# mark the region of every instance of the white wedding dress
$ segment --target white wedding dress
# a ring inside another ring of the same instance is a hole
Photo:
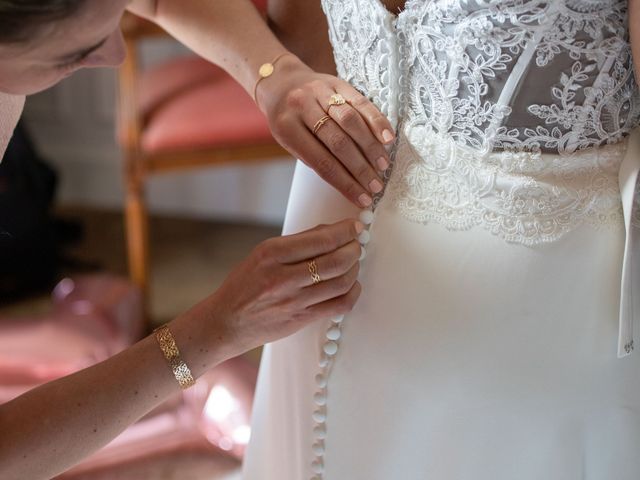
[[[355,309],[338,324],[330,318],[265,348],[254,412],[252,438],[244,468],[244,480],[640,480],[640,354],[633,352],[633,330],[640,328],[639,219],[635,190],[640,153],[630,132],[638,123],[640,108],[628,43],[627,0],[410,0],[396,17],[378,0],[323,0],[339,74],[371,99],[397,125],[399,139],[393,151],[394,165],[384,196],[378,201],[361,272],[363,294]],[[359,213],[304,165],[297,166],[284,233],[292,233]]]

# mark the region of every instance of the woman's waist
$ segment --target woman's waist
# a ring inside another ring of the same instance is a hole
[[[622,216],[618,174],[626,149],[626,142],[578,151],[568,155],[516,151],[482,152],[459,146],[454,139],[418,128],[406,129],[400,138],[395,153],[394,167],[386,193],[406,218],[422,222],[433,220],[443,223],[450,229],[467,229],[477,225],[483,225],[506,240],[518,243],[533,244],[555,240],[578,225],[588,223],[597,226],[612,225],[621,226]]]

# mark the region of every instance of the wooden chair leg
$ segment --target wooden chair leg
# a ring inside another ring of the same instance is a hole
[[[129,266],[131,280],[142,290],[146,332],[151,331],[151,323],[149,291],[149,258],[148,215],[145,198],[144,185],[139,175],[134,174],[127,178],[127,186],[125,212],[126,220],[126,230]]]

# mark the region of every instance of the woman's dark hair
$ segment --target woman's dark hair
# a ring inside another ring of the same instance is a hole
[[[19,43],[30,39],[42,27],[50,22],[61,20],[76,13],[87,0],[0,0],[0,43]]]

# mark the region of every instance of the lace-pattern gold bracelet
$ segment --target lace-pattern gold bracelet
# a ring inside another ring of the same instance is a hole
[[[177,381],[182,389],[186,389],[194,385],[195,381],[190,370],[184,361],[180,358],[180,353],[173,336],[167,325],[164,325],[154,330],[156,339]]]

